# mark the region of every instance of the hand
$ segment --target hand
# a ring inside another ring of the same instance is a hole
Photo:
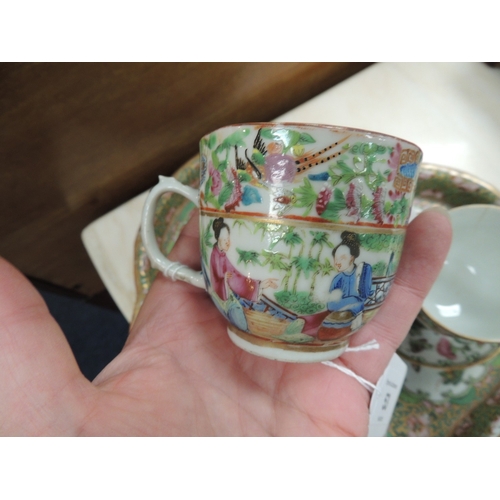
[[[322,364],[288,364],[255,357],[234,346],[228,338],[223,319],[204,291],[178,281],[174,282],[159,276],[155,281],[131,330],[123,351],[91,383],[82,376],[63,334],[49,313],[42,299],[26,279],[8,263],[0,260],[0,435],[366,435],[368,423],[369,393],[353,378]],[[405,248],[394,284],[386,301],[374,319],[353,337],[352,344],[357,346],[375,338],[380,344],[379,350],[345,354],[336,360],[375,384],[409,329],[443,263],[449,246],[451,232],[448,218],[438,211],[426,211],[414,220],[408,230]],[[198,223],[192,218],[170,256],[194,267],[199,263]]]

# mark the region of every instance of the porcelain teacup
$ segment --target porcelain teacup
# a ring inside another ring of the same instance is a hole
[[[433,326],[437,331],[477,342],[500,344],[500,305],[497,288],[500,281],[500,266],[498,262],[498,241],[500,234],[500,206],[475,204],[454,208],[449,211],[453,230],[452,244],[442,270],[424,302],[419,318],[424,324]]]
[[[422,156],[421,150],[410,142],[384,134],[337,126],[287,123],[252,123],[224,127],[203,137],[200,142],[200,188],[196,190],[168,177],[161,177],[158,185],[153,188],[145,204],[141,228],[141,237],[151,265],[173,279],[179,279],[207,290],[214,304],[226,319],[228,335],[237,346],[254,354],[277,360],[293,362],[316,362],[334,359],[344,352],[351,336],[373,317],[383,302],[393,281],[400,257],[413,199],[418,169]],[[156,203],[162,195],[171,192],[182,194],[199,208],[201,270],[190,269],[178,262],[171,262],[159,249],[155,238],[154,221]]]
[[[442,270],[431,290],[425,300],[422,308],[409,334],[397,352],[406,360],[426,366],[459,369],[484,362],[499,353],[500,345],[500,309],[496,288],[500,278],[500,267],[497,262],[497,244],[500,233],[500,207],[495,205],[472,204],[454,208],[449,210],[453,231],[452,244]]]
[[[495,283],[500,277],[500,271],[496,262],[495,244],[500,233],[500,206],[494,205],[472,204],[449,209],[453,232],[452,244],[442,270],[426,299],[421,310],[408,335],[398,350],[398,354],[407,362],[408,370],[405,382],[405,390],[438,404],[450,401],[459,401],[474,394],[473,387],[489,373],[489,360],[500,354],[500,332],[498,328],[500,317]]]

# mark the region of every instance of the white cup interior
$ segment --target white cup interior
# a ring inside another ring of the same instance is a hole
[[[500,301],[499,297],[500,271],[500,206],[476,204],[458,207],[450,210],[453,232],[452,244],[444,265],[440,274],[423,304],[423,313],[449,331],[464,338],[487,342],[500,342]]]

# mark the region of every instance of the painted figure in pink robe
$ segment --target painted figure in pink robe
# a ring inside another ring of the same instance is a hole
[[[228,259],[227,252],[230,247],[230,230],[223,218],[219,217],[213,221],[213,228],[216,241],[213,248],[210,261],[210,270],[212,286],[215,292],[221,300],[226,301],[228,298],[228,288],[233,291],[236,296],[240,298],[255,302],[259,301],[263,289],[270,287],[277,288],[276,279],[256,280],[241,274]]]

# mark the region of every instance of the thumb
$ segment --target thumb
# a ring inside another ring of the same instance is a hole
[[[67,434],[84,400],[83,393],[89,384],[80,372],[75,359],[62,331],[50,314],[42,298],[27,279],[9,263],[0,258],[0,402],[0,435]]]

